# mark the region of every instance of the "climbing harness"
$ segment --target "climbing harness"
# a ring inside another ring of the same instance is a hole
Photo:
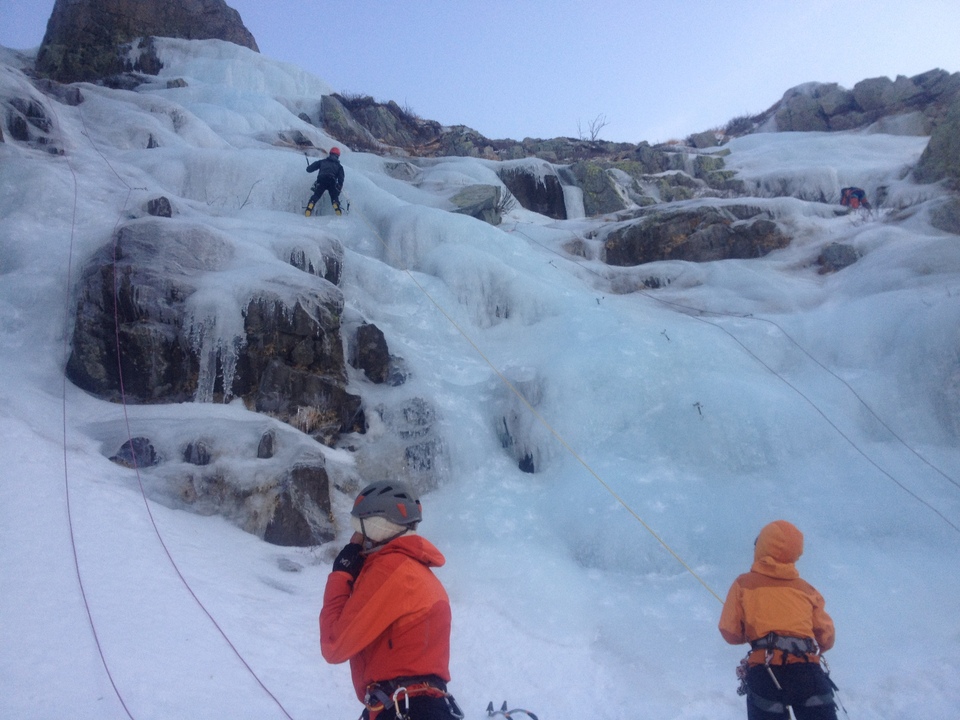
[[[762,649],[770,651],[779,650],[786,654],[798,655],[817,654],[819,650],[817,643],[813,638],[802,638],[787,636],[782,636],[772,632],[761,638],[756,639],[750,642],[752,650]]]
[[[833,691],[807,697],[803,703],[803,707],[817,707],[835,704],[848,713],[836,696],[838,688],[829,675],[829,669],[814,639],[778,635],[772,632],[767,635],[750,641],[750,650],[741,660],[736,670],[736,675],[739,681],[737,691],[738,695],[747,696],[750,703],[764,712],[774,714],[782,714],[787,713],[792,717],[791,705],[764,697],[751,690],[747,682],[748,673],[751,668],[749,658],[755,651],[764,650],[764,667],[778,692],[782,693],[783,689],[773,670],[772,665],[786,665],[790,655],[802,659],[803,662],[814,662],[811,656],[821,665],[826,679]],[[777,656],[780,652],[779,662],[774,662]]]
[[[492,701],[490,701],[487,708],[487,715],[489,719],[496,716],[502,716],[508,720],[512,720],[514,713],[522,713],[532,720],[538,720],[537,716],[533,713],[525,709],[517,708],[508,710],[508,706],[505,700],[499,710],[494,710],[494,706]]]
[[[367,686],[364,699],[365,708],[361,716],[361,720],[375,720],[386,708],[393,708],[395,720],[410,720],[410,697],[426,697],[443,698],[452,717],[462,720],[464,715],[452,695],[447,692],[445,682],[437,676],[428,675],[402,678],[372,683]]]

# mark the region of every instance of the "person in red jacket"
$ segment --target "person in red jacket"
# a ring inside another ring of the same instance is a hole
[[[350,516],[356,532],[337,557],[327,581],[319,620],[321,651],[327,663],[349,662],[357,698],[366,705],[362,717],[368,720],[448,720],[464,717],[448,690],[451,614],[447,593],[431,569],[444,565],[445,558],[430,542],[415,533],[423,514],[419,499],[405,483],[381,480],[364,488],[356,499]]]
[[[744,661],[746,668],[740,693],[747,695],[747,720],[782,720],[789,717],[789,706],[798,720],[836,720],[836,707],[833,695],[834,685],[822,668],[820,654],[834,646],[835,632],[833,621],[824,609],[825,601],[815,588],[799,577],[795,564],[803,552],[803,535],[795,526],[783,519],[765,525],[755,542],[754,561],[750,572],[740,575],[730,587],[719,621],[719,632],[729,644],[750,643],[751,649]]]

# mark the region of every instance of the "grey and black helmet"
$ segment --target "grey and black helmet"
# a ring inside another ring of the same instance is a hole
[[[351,515],[362,520],[373,517],[382,517],[397,525],[414,526],[422,520],[421,501],[407,484],[397,481],[378,481],[366,486],[359,494],[355,500]]]

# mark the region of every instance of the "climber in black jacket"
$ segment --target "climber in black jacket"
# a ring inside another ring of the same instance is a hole
[[[316,203],[325,192],[329,192],[333,208],[336,215],[341,215],[341,209],[339,197],[344,181],[344,170],[339,160],[340,152],[339,147],[333,147],[326,158],[320,159],[308,165],[306,169],[307,173],[318,171],[317,179],[312,188],[313,194],[308,203],[305,213],[307,217],[312,215]]]

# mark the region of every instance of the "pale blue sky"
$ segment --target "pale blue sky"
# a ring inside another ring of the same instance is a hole
[[[708,0],[598,0],[594,2],[511,0],[353,0],[339,3],[284,0],[231,0],[265,55],[295,64],[320,76],[340,91],[369,94],[380,100],[393,100],[426,118],[449,124],[465,124],[492,138],[575,136],[601,114],[607,119],[603,138],[630,142],[661,141],[722,125],[734,116],[766,110],[789,88],[807,81],[837,82],[848,88],[864,77],[914,75],[937,67],[960,72],[960,2],[949,0],[846,2],[839,0],[716,1]],[[25,49],[39,44],[55,0],[0,0],[0,45]]]

